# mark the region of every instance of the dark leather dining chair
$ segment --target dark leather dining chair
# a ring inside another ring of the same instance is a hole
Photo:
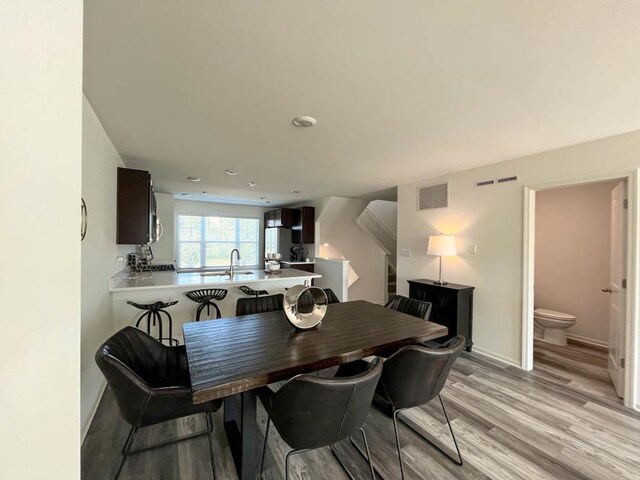
[[[283,294],[275,294],[266,296],[246,298],[238,298],[236,306],[236,316],[270,312],[273,311],[283,310]]]
[[[428,320],[430,316],[432,308],[432,303],[397,295],[388,301],[385,307],[403,313],[426,320]]]
[[[402,478],[404,478],[404,472],[398,428],[399,415],[402,411],[425,404],[438,397],[457,452],[457,459],[445,451],[420,432],[414,429],[411,424],[403,422],[425,440],[455,463],[461,466],[463,461],[445,406],[440,393],[445,384],[452,366],[465,345],[465,337],[458,335],[437,348],[433,348],[422,345],[412,345],[404,347],[385,360],[383,372],[374,397],[374,403],[393,418],[396,443]],[[341,366],[336,373],[336,377],[350,376],[367,368],[367,362],[361,360]]]
[[[325,288],[324,290],[327,296],[328,302],[329,304],[340,303],[340,301],[332,289],[328,288]]]
[[[270,424],[273,423],[282,438],[292,449],[285,457],[285,480],[289,479],[289,460],[292,455],[321,447],[330,446],[332,452],[342,467],[349,473],[347,469],[333,449],[333,444],[352,435],[359,429],[362,436],[372,477],[375,480],[366,434],[362,426],[366,418],[374,393],[382,372],[382,362],[380,358],[376,358],[355,376],[336,378],[322,378],[305,374],[294,377],[288,381],[276,392],[265,386],[258,390],[258,395],[266,410],[268,415],[261,465],[261,477],[264,464]]]
[[[118,478],[128,456],[208,434],[212,472],[215,480],[212,431],[213,423],[210,415],[221,406],[221,401],[211,402],[194,405],[187,365],[185,346],[170,347],[162,344],[143,331],[132,326],[127,326],[105,341],[96,352],[95,359],[114,394],[121,414],[131,429],[122,450],[121,460],[114,478]],[[140,428],[199,413],[205,413],[207,427],[206,431],[136,450],[131,450],[136,434]]]

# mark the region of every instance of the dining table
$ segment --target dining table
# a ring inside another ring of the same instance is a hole
[[[404,346],[428,341],[447,335],[447,327],[395,311],[367,301],[357,300],[329,305],[320,325],[308,330],[297,330],[288,322],[283,311],[276,311],[183,324],[183,330],[194,405],[224,398],[224,427],[239,478],[253,480],[258,476],[257,439],[257,388],[288,379],[298,374],[314,372],[374,355],[389,354]]]

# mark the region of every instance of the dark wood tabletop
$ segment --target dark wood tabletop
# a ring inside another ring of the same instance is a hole
[[[354,301],[330,305],[322,322],[318,327],[305,331],[297,331],[288,322],[282,311],[190,323],[184,325],[183,329],[193,393],[193,403],[200,403],[236,394],[291,377],[296,374],[315,371],[395,349],[410,344],[422,342],[447,335],[446,327],[398,312],[364,301]]]

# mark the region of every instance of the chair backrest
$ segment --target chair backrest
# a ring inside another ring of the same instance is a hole
[[[420,345],[413,345],[404,347],[388,358],[385,362],[379,390],[394,409],[409,408],[426,404],[438,395],[446,383],[451,367],[465,345],[465,337],[458,336],[449,341],[445,347],[433,348]]]
[[[270,312],[274,311],[283,310],[283,294],[275,294],[266,296],[250,298],[241,298],[237,300],[236,309],[236,316]]]
[[[383,366],[380,358],[375,358],[365,371],[351,377],[323,378],[312,375],[300,375],[291,379],[274,394],[270,403],[269,414],[282,438],[294,449],[312,449],[330,445],[353,434],[364,422],[368,413]]]
[[[177,380],[185,366],[178,364],[177,356],[171,354],[173,349],[163,345],[151,336],[139,329],[131,326],[127,326],[105,341],[98,349],[95,355],[95,360],[113,391],[121,413],[127,422],[133,425],[137,424],[148,400],[154,389],[175,385]]]
[[[409,298],[400,295],[396,295],[390,300],[388,302],[385,306],[386,307],[399,312],[414,316],[428,321],[432,307],[432,303]]]
[[[328,302],[330,304],[336,303],[340,303],[340,301],[332,289],[328,288],[325,288],[324,290],[327,296]]]

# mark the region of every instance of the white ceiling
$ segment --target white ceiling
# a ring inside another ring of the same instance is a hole
[[[410,181],[640,129],[640,2],[608,0],[413,0],[235,1],[85,0],[84,91],[128,166],[150,170],[159,189],[175,193],[207,191],[212,199],[257,204],[261,195],[275,203],[298,202],[326,195],[360,196]],[[291,126],[291,118],[303,114],[317,117],[317,127],[302,129]],[[197,185],[186,181],[188,174],[203,178]],[[225,167],[239,170],[236,176],[223,175]],[[246,184],[251,180],[259,184],[251,190]]]

